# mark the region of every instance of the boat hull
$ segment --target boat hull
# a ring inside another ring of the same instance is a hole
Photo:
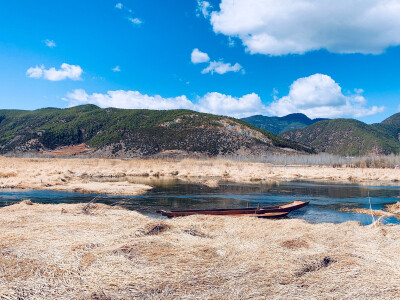
[[[214,215],[237,216],[244,216],[267,217],[281,217],[286,215],[292,211],[299,209],[307,205],[310,202],[296,201],[285,203],[280,205],[274,206],[265,207],[247,208],[227,209],[201,210],[182,210],[170,211],[160,210],[156,212],[169,218],[186,216],[195,215]]]

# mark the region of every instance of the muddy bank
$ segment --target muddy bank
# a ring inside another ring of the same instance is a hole
[[[300,220],[266,220],[243,217],[225,217],[197,216],[161,221],[155,221],[136,212],[94,203],[89,209],[84,209],[85,205],[62,204],[56,205],[32,204],[25,202],[0,209],[0,224],[3,229],[0,233],[0,294],[6,299],[123,299],[139,298],[170,299],[181,297],[188,299],[225,299],[264,298],[267,294],[271,298],[286,299],[290,298],[315,299],[337,298],[344,299],[365,298],[396,299],[400,290],[400,226],[361,226],[354,222],[339,224],[309,224]]]

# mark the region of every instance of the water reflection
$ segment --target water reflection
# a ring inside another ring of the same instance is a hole
[[[310,182],[264,182],[256,184],[240,184],[228,182],[223,182],[217,188],[194,183],[186,183],[175,179],[129,178],[130,182],[149,184],[155,188],[144,195],[132,197],[101,196],[99,202],[111,205],[120,205],[132,210],[136,210],[153,217],[160,217],[154,212],[159,209],[198,209],[235,207],[256,206],[258,203],[262,205],[274,205],[295,200],[310,201],[310,205],[300,210],[290,213],[290,218],[300,218],[312,223],[331,222],[359,221],[363,224],[369,224],[373,221],[371,216],[355,213],[341,212],[340,208],[369,208],[368,194],[370,197],[373,209],[381,209],[387,204],[391,204],[400,201],[400,187],[366,186]],[[67,192],[45,191],[11,191],[2,190],[0,194],[0,205],[2,206],[18,202],[24,199],[30,199],[35,202],[50,203],[76,203],[89,201],[96,195],[80,194]],[[383,222],[400,224],[400,221],[394,218],[386,218]],[[97,179],[100,181],[105,180],[110,181],[110,179]]]

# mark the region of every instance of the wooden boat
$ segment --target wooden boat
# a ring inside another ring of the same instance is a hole
[[[157,212],[169,218],[186,216],[198,214],[203,215],[218,215],[241,216],[249,216],[262,217],[266,218],[281,217],[286,215],[290,212],[301,208],[309,204],[309,202],[298,201],[295,201],[274,206],[270,206],[260,207],[262,206],[254,207],[241,208],[221,209],[197,210],[175,210],[171,211],[161,210],[157,211]]]

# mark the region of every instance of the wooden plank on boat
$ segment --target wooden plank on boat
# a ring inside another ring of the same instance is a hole
[[[236,216],[240,215],[257,216],[265,215],[265,217],[269,217],[280,216],[279,213],[284,213],[288,214],[290,212],[301,208],[307,205],[309,202],[298,201],[295,201],[274,206],[256,207],[239,208],[221,209],[195,210],[174,210],[172,211],[160,210],[156,212],[159,213],[170,218],[177,217],[193,215],[197,214],[204,215],[219,215]],[[277,213],[277,215],[273,215],[273,213]]]

